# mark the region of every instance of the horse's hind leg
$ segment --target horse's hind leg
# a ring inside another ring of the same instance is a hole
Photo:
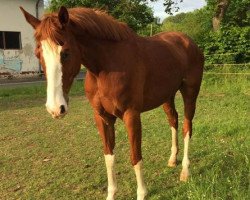
[[[189,168],[190,160],[189,162],[188,154],[189,142],[192,135],[192,120],[194,116],[196,105],[196,101],[199,91],[200,86],[200,82],[196,84],[190,85],[189,85],[184,82],[180,90],[181,93],[183,97],[184,103],[184,121],[183,128],[184,148],[184,153],[182,163],[182,168],[183,166],[180,176],[180,180],[183,181],[187,181],[189,174]]]
[[[174,97],[172,97],[169,101],[163,104],[163,106],[164,110],[167,115],[170,127],[171,127],[172,135],[172,142],[171,153],[170,157],[168,161],[168,166],[171,167],[175,167],[177,163],[178,145],[178,114],[175,108],[174,99]]]

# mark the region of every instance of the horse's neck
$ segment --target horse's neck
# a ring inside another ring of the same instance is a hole
[[[97,75],[102,71],[108,71],[113,70],[114,64],[115,62],[119,62],[120,60],[119,55],[118,57],[117,52],[121,54],[125,53],[130,54],[135,54],[137,50],[137,45],[136,38],[132,38],[127,40],[121,41],[114,41],[101,39],[97,39],[92,37],[86,36],[80,36],[77,39],[81,53],[81,60],[83,65],[93,73]],[[115,67],[119,67],[116,64]]]
[[[82,38],[79,43],[82,57],[81,60],[82,60],[82,64],[93,73],[96,74],[103,70],[103,66],[105,65],[105,60],[103,55],[104,51],[106,48],[107,42],[105,42],[101,40],[95,39],[88,37],[84,38]],[[109,56],[107,52],[106,53],[105,51],[106,57],[110,57]]]
[[[81,54],[81,64],[85,66],[85,67],[91,71],[96,71],[96,67],[97,63],[94,57],[98,57],[98,54],[95,55],[93,49],[94,51],[94,47],[91,46],[91,42],[94,46],[96,46],[95,43],[93,43],[91,38],[80,35],[76,36],[76,38],[78,42],[78,49],[80,50]]]

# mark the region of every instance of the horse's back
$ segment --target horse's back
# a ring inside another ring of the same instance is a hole
[[[159,71],[165,70],[171,73],[175,73],[183,79],[187,78],[191,76],[196,77],[200,80],[202,76],[204,63],[204,56],[202,52],[197,45],[190,37],[183,33],[179,32],[162,32],[147,39],[152,43],[154,43],[157,45],[152,45],[153,48],[150,50],[150,54],[154,54],[153,56],[158,60],[157,65],[162,59],[162,61],[159,67],[161,70]],[[156,66],[151,66],[149,67],[156,68]]]
[[[190,37],[183,33],[179,32],[163,32],[156,35],[151,38],[153,40],[158,40],[166,44],[166,46],[170,47],[176,51],[176,54],[180,54],[183,59],[187,59],[185,63],[186,64],[188,68],[201,67],[202,69],[204,60],[203,54],[197,45]]]

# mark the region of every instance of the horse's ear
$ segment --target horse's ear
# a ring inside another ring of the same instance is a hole
[[[62,27],[64,27],[68,24],[69,20],[69,14],[67,8],[63,6],[61,6],[58,14],[59,22],[61,23]]]
[[[20,6],[20,8],[25,17],[26,20],[35,30],[36,28],[40,23],[41,21],[26,11]]]

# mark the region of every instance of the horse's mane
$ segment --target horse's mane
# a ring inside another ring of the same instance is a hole
[[[117,41],[125,40],[131,37],[135,34],[126,24],[115,19],[107,14],[103,11],[86,8],[72,8],[68,9],[70,21],[74,27],[74,32],[78,31],[79,33],[86,32],[91,36],[98,38],[110,40]],[[41,25],[36,29],[35,37],[38,39],[42,37],[45,38],[51,38],[52,41],[56,41],[61,38],[60,32],[61,28],[58,18],[58,13],[45,14],[41,22]],[[79,30],[76,30],[77,28],[78,26]]]

